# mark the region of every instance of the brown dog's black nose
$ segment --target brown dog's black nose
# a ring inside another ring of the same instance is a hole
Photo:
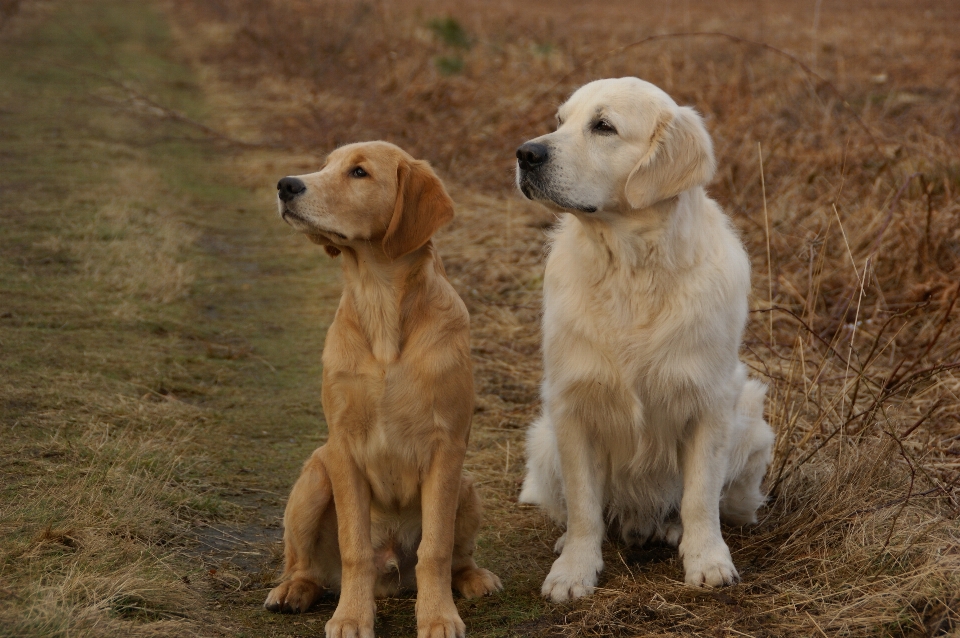
[[[518,160],[518,164],[521,169],[527,171],[537,168],[545,162],[548,156],[548,149],[545,145],[533,142],[526,142],[517,149],[516,156]]]
[[[306,186],[303,181],[295,177],[284,177],[277,183],[278,195],[282,202],[289,202],[306,190]]]

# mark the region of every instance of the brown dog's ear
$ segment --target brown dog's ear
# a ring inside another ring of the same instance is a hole
[[[417,160],[410,162],[403,160],[397,169],[398,191],[394,212],[382,242],[383,251],[392,259],[397,259],[423,246],[437,229],[453,218],[453,203],[440,180],[426,162]]]
[[[675,196],[692,187],[706,184],[713,177],[715,166],[712,143],[701,118],[691,107],[679,107],[674,115],[667,113],[659,123],[652,137],[649,151],[637,164],[629,175],[625,187],[625,195],[632,208],[641,209]]]
[[[307,237],[314,243],[323,246],[324,250],[330,257],[334,258],[340,255],[341,253],[340,249],[330,243],[328,239],[321,235],[308,234]]]

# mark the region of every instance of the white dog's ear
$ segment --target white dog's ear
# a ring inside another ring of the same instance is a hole
[[[665,199],[671,198],[692,187],[705,184],[713,177],[715,166],[712,143],[700,116],[691,107],[679,107],[674,113],[666,113],[657,126],[652,137],[649,150],[633,169],[628,177],[625,187],[626,199],[633,209],[645,208]]]
[[[394,212],[382,242],[383,251],[392,259],[396,259],[423,246],[437,229],[452,219],[454,210],[452,201],[440,180],[426,162],[418,160],[411,162],[403,160],[397,169],[398,189]]]

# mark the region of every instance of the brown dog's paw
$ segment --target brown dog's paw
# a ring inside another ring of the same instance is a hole
[[[305,613],[320,595],[321,588],[317,583],[303,579],[293,579],[282,583],[271,591],[263,606],[270,611],[280,613]]]
[[[478,597],[493,593],[502,590],[503,586],[498,576],[486,569],[479,568],[464,570],[454,575],[453,580],[453,586],[464,598],[469,599]]]
[[[454,608],[452,613],[446,614],[426,622],[418,622],[418,638],[465,638],[465,625]]]
[[[346,618],[340,617],[335,613],[333,617],[328,621],[325,627],[325,632],[326,638],[374,638],[374,631],[373,627],[374,623],[372,618],[362,620],[354,618]]]

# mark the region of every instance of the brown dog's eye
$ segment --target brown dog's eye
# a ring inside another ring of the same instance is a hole
[[[615,128],[609,123],[604,120],[598,120],[594,125],[592,130],[597,133],[604,134],[616,134],[617,132]]]
[[[351,177],[362,178],[368,176],[368,173],[361,167],[357,166],[349,173]]]

